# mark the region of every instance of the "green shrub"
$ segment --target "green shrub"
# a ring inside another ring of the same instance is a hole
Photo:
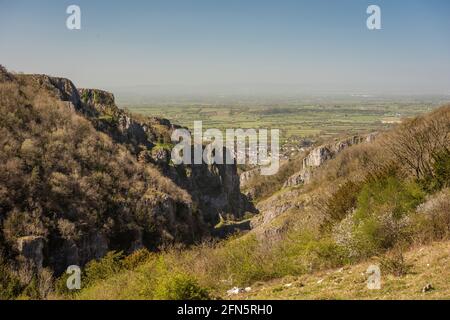
[[[18,278],[11,273],[6,266],[0,264],[0,300],[10,300],[14,299],[19,296],[23,288]]]
[[[409,235],[409,214],[424,200],[424,193],[420,187],[415,182],[405,182],[394,176],[386,176],[375,179],[372,179],[363,186],[357,200],[357,208],[348,218],[343,220],[335,229],[335,237],[342,246],[348,248],[351,256],[358,258],[372,256],[392,247],[397,243],[405,241]]]
[[[222,246],[218,246],[215,253],[213,253],[215,265],[211,266],[213,268],[219,270],[223,270],[223,274],[232,275],[234,284],[242,285],[246,285],[254,281],[265,279],[267,274],[270,263],[268,259],[264,259],[265,254],[263,248],[260,247],[258,242],[254,236],[251,236],[240,239],[236,239],[227,242]]]
[[[136,251],[129,255],[124,258],[122,264],[123,268],[127,270],[132,270],[143,264],[147,261],[152,257],[152,253],[146,249],[145,248]]]
[[[405,182],[394,176],[387,176],[387,177],[365,184],[360,193],[357,200],[357,208],[355,218],[362,220],[367,217],[383,213],[390,210],[395,218],[400,218],[419,205],[423,200],[425,195],[419,185],[413,182]]]
[[[343,184],[331,198],[327,201],[326,206],[326,211],[328,215],[332,221],[337,222],[341,221],[348,213],[356,207],[358,195],[361,189],[361,185],[348,180],[347,182]]]
[[[55,288],[55,292],[59,295],[66,296],[68,296],[74,293],[76,291],[74,290],[69,290],[67,287],[67,281],[71,274],[63,273],[60,277],[56,279],[54,284]]]
[[[406,275],[410,271],[411,267],[405,260],[402,249],[396,248],[381,258],[380,264],[383,274],[390,274],[399,277]]]
[[[332,238],[326,235],[315,235],[311,233],[302,231],[294,231],[289,233],[287,239],[281,243],[282,247],[278,254],[279,254],[277,267],[277,271],[282,273],[278,276],[296,275],[314,271],[326,268],[332,268],[347,263],[347,255],[343,248],[337,244]]]
[[[154,299],[161,300],[205,300],[210,299],[209,291],[199,285],[195,278],[185,273],[179,272],[171,272],[173,273],[168,273],[158,279],[155,289],[154,294]]]
[[[442,189],[450,186],[450,153],[449,149],[444,151],[438,152],[433,155],[433,172],[429,174],[426,178],[422,179],[420,182],[424,189],[431,193]]]
[[[26,299],[37,300],[41,298],[39,290],[39,282],[37,278],[38,277],[33,277],[33,278],[29,284],[25,287],[21,294],[19,298],[22,299]]]
[[[119,272],[123,267],[123,252],[118,252],[112,251],[107,253],[107,255],[102,258],[98,260],[93,260],[87,264],[84,270],[84,278],[83,283],[87,286],[92,284],[97,281],[106,279],[111,276]]]

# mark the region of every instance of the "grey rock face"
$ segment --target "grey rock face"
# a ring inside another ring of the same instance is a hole
[[[57,102],[64,102],[79,114],[91,122],[96,129],[111,137],[114,142],[123,144],[131,154],[139,158],[143,152],[142,159],[151,163],[162,174],[173,181],[182,189],[187,190],[186,200],[175,200],[167,194],[158,192],[151,188],[151,194],[146,194],[135,203],[132,222],[127,224],[127,228],[115,229],[114,223],[106,223],[101,225],[79,224],[76,237],[67,237],[52,229],[46,237],[22,237],[14,244],[14,257],[17,250],[22,259],[30,262],[38,268],[50,267],[58,273],[62,272],[70,265],[83,265],[93,259],[101,258],[110,250],[122,250],[128,253],[132,250],[145,246],[150,249],[156,249],[158,245],[180,242],[190,243],[204,236],[210,236],[212,227],[219,219],[219,215],[241,217],[249,207],[249,203],[240,191],[236,165],[188,165],[174,166],[170,164],[169,154],[171,132],[177,127],[165,119],[135,116],[116,107],[113,94],[101,90],[89,89],[78,90],[70,80],[42,75],[12,75],[0,67],[0,80],[19,82],[19,77],[26,83],[56,98]],[[142,167],[149,169],[151,165]]]
[[[6,69],[1,65],[0,66],[0,82],[3,82],[12,81],[13,77],[12,75],[8,73]]]
[[[152,148],[154,144],[150,141],[149,126],[134,119],[126,112],[118,108],[115,103],[115,99],[113,94],[106,91],[95,89],[79,89],[79,94],[81,98],[82,106],[82,111],[93,123],[97,129],[106,133],[119,143],[125,143],[132,147],[132,152],[136,154],[142,151],[140,147]]]
[[[104,111],[108,108],[115,109],[113,110],[119,111],[115,104],[115,99],[113,94],[109,92],[101,90],[95,89],[87,89],[81,88],[83,89],[78,89],[79,94],[83,103],[87,105],[91,105],[99,108],[98,112],[99,111]]]
[[[39,270],[42,268],[44,259],[44,254],[43,252],[45,239],[43,237],[33,236],[28,236],[26,237],[22,237],[17,240],[17,247],[20,255],[25,258],[26,261]]]
[[[107,236],[100,232],[89,232],[76,241],[72,240],[59,240],[57,245],[50,240],[46,248],[45,248],[47,263],[58,274],[65,272],[68,266],[73,265],[83,266],[92,259],[101,259],[110,249],[110,244]]]
[[[320,147],[313,149],[310,153],[303,161],[303,166],[304,168],[309,167],[317,167],[321,165],[324,162],[332,157],[332,151],[327,147],[329,146],[320,146]]]
[[[160,167],[165,174],[181,187],[187,190],[198,205],[205,222],[217,223],[220,214],[229,214],[235,217],[241,216],[249,206],[240,191],[240,183],[236,165],[196,165],[180,166],[176,170],[170,167],[170,151],[163,147],[155,145],[157,140],[170,141],[171,132],[178,127],[171,124],[169,120],[157,118],[148,118],[146,122],[138,121],[115,105],[114,96],[110,93],[101,90],[91,89],[80,89],[80,95],[86,108],[94,108],[98,114],[97,118],[107,114],[108,118],[104,120],[95,121],[97,128],[111,136],[117,142],[126,144],[132,152],[141,157],[141,153],[144,152],[143,159],[147,160]],[[162,128],[164,136],[153,128]],[[148,150],[150,156],[144,155]],[[188,176],[187,171],[191,172]]]
[[[256,169],[255,169],[243,172],[240,176],[240,186],[241,188],[245,188],[248,182],[254,177],[260,174],[260,169],[258,168]]]
[[[303,160],[301,170],[288,178],[283,187],[291,187],[303,184],[308,184],[312,177],[314,168],[319,167],[326,161],[334,158],[334,157],[345,149],[356,144],[373,142],[376,137],[376,133],[373,133],[366,136],[355,136],[335,142],[326,144],[312,149],[309,153]]]
[[[77,89],[73,83],[69,80],[65,78],[52,77],[45,75],[18,75],[18,77],[26,77],[31,80],[37,82],[39,86],[46,89],[55,95],[59,99],[64,102],[68,102],[77,110],[81,110],[82,106],[79,94]]]
[[[236,165],[195,165],[191,166],[192,173],[188,182],[189,186],[188,188],[198,201],[200,208],[205,213],[205,220],[214,224],[219,221],[219,214],[230,215],[236,218],[241,217],[248,208],[249,204],[247,203],[245,198],[240,191],[240,184],[238,175]]]
[[[309,167],[305,167],[307,168],[301,168],[303,169],[290,177],[288,179],[283,186],[283,188],[286,188],[295,186],[303,184],[307,184],[310,182],[312,175],[311,168]]]

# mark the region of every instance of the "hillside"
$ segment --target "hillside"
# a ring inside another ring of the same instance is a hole
[[[175,166],[170,163],[170,135],[175,126],[165,119],[138,116],[117,108],[112,94],[96,89],[77,89],[70,80],[42,75],[11,74],[0,65],[0,222],[1,226],[0,239],[0,297],[10,297],[30,287],[39,286],[64,272],[69,265],[84,265],[92,260],[101,258],[114,249],[129,254],[143,248],[156,252],[162,246],[191,244],[211,236],[214,226],[219,220],[219,214],[237,218],[253,208],[239,190],[239,180],[236,165],[223,165]],[[46,296],[46,289],[32,294],[33,298]]]
[[[250,292],[238,294],[229,298],[251,300],[255,299],[296,300],[352,299],[399,300],[406,299],[418,300],[429,299],[450,299],[450,293],[450,246],[450,241],[433,243],[429,245],[415,247],[405,253],[405,260],[408,265],[408,273],[402,277],[397,277],[391,274],[381,275],[381,290],[368,290],[367,285],[368,276],[367,271],[370,265],[376,265],[380,264],[380,259],[372,259],[363,263],[324,271],[297,277],[287,277],[267,282],[259,282],[252,286]],[[429,289],[424,289],[429,285]]]
[[[277,175],[262,177],[255,171],[238,176],[237,165],[173,165],[170,160],[171,132],[178,127],[166,119],[136,115],[116,107],[113,94],[97,89],[77,89],[70,80],[42,75],[20,75],[12,74],[0,67],[0,299],[159,299],[274,298],[388,298],[416,297],[417,287],[431,283],[435,287],[426,297],[444,298],[449,291],[444,282],[449,256],[438,252],[447,248],[450,235],[450,106],[444,106],[427,114],[406,120],[392,129],[376,133],[355,135],[310,146],[296,157],[284,162]],[[359,285],[363,278],[355,275],[377,260],[387,285],[380,292],[367,294]],[[65,268],[74,264],[83,267],[81,291],[67,290]],[[423,267],[424,261],[430,261],[430,271]],[[244,287],[253,288],[244,294]]]
[[[183,250],[170,248],[155,255],[148,255],[144,252],[130,256],[111,255],[89,266],[84,275],[88,284],[79,292],[62,294],[63,298],[84,299],[155,299],[271,298],[352,298],[382,299],[421,298],[448,298],[448,287],[450,220],[450,106],[445,106],[428,114],[411,119],[389,131],[381,133],[374,139],[357,139],[360,143],[344,145],[335,141],[313,148],[300,159],[299,172],[309,171],[309,179],[298,179],[295,185],[278,183],[280,177],[272,176],[278,188],[256,205],[260,213],[250,220],[251,230],[219,242],[208,242]],[[366,292],[365,287],[366,276],[362,275],[372,263],[380,267],[384,285],[380,291]],[[430,284],[425,294],[420,291]],[[325,152],[335,150],[333,154]],[[326,156],[317,158],[317,154]],[[285,176],[282,169],[280,175]]]

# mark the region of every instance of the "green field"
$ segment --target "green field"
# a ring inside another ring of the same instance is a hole
[[[306,137],[317,139],[340,135],[374,131],[386,128],[403,118],[429,111],[438,104],[431,102],[395,102],[381,102],[358,103],[350,102],[337,105],[329,103],[325,104],[305,105],[298,103],[277,104],[273,106],[263,105],[238,104],[224,105],[203,104],[143,105],[126,106],[130,111],[149,116],[165,117],[175,123],[192,129],[194,121],[202,120],[204,129],[215,128],[222,130],[229,128],[257,128],[280,129],[283,143],[290,138],[295,140]]]

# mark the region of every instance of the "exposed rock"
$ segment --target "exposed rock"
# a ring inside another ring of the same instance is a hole
[[[307,157],[304,158],[303,162],[303,166],[304,168],[309,167],[317,167],[321,165],[324,162],[332,157],[332,152],[329,148],[329,146],[321,146],[312,150]]]
[[[109,249],[108,240],[104,234],[100,233],[92,233],[83,239],[82,243],[79,249],[78,255],[80,256],[80,264],[84,264],[93,259],[99,259],[103,257],[107,253]]]
[[[28,236],[26,237],[22,237],[17,239],[17,247],[20,255],[25,258],[26,261],[39,270],[43,267],[44,256],[43,252],[45,239],[43,237],[33,236]]]
[[[119,110],[115,104],[115,99],[113,94],[109,92],[101,90],[95,89],[85,89],[83,88],[78,90],[82,102],[86,105],[91,105],[97,107],[98,111],[102,113],[108,111],[114,111],[118,112]],[[113,110],[107,110],[111,108]]]
[[[155,138],[152,134],[148,134],[149,129],[149,125],[137,121],[130,115],[116,106],[113,94],[102,90],[94,89],[79,89],[83,108],[82,109],[83,113],[88,116],[97,129],[106,133],[113,138],[116,142],[126,144],[130,147],[130,151],[138,155],[144,147],[150,149],[154,146],[152,139]]]
[[[240,174],[240,186],[241,188],[245,188],[247,184],[251,179],[260,174],[260,170],[261,169],[257,168],[247,171],[246,171]]]
[[[286,188],[295,186],[303,184],[308,184],[310,181],[312,176],[312,172],[311,168],[307,167],[309,168],[302,168],[301,171],[300,171],[288,178],[288,180],[284,183],[283,188]]]
[[[256,212],[255,210],[240,191],[240,183],[236,165],[230,165],[226,164],[220,165],[215,164],[211,165],[201,164],[203,165],[194,165],[188,166],[191,172],[190,176],[185,182],[180,184],[181,186],[186,185],[186,189],[193,195],[194,199],[198,199],[199,208],[204,214],[206,221],[215,224],[219,222],[219,213],[225,216],[230,215],[234,218],[241,218],[246,211]]]
[[[94,259],[101,259],[108,251],[112,250],[108,236],[101,232],[88,232],[79,239],[77,240],[64,240],[51,238],[48,242],[46,250],[46,265],[50,266],[57,274],[63,273],[69,265],[74,265],[82,266]]]
[[[137,120],[127,113],[116,106],[114,100],[114,95],[105,91],[93,89],[80,89],[80,94],[86,108],[93,108],[98,113],[94,122],[97,128],[111,136],[115,141],[125,144],[140,160],[152,162],[160,167],[164,174],[170,178],[181,187],[189,192],[193,199],[198,204],[198,208],[204,220],[212,225],[216,224],[219,220],[219,214],[230,215],[234,218],[239,218],[247,211],[256,212],[247,199],[240,191],[240,183],[236,164],[210,165],[186,165],[174,167],[169,165],[170,161],[170,150],[158,144],[162,142],[167,145],[171,143],[171,133],[180,126],[171,125],[170,120],[153,117]]]
[[[0,82],[4,82],[11,81],[13,80],[13,76],[9,73],[8,72],[1,64],[0,67]]]
[[[317,167],[323,164],[325,161],[333,158],[339,153],[343,150],[353,145],[358,144],[366,140],[365,137],[358,136],[354,136],[349,138],[333,143],[326,144],[313,149],[309,154],[303,161],[303,168],[312,167]]]
[[[74,84],[69,80],[65,78],[52,77],[45,75],[17,75],[16,77],[37,83],[37,85],[51,93],[58,99],[65,102],[68,102],[71,107],[75,109],[80,111],[82,109],[82,105],[78,91]]]
[[[286,226],[285,224],[273,226],[273,223],[277,218],[290,210],[300,211],[309,206],[312,200],[305,197],[299,197],[303,191],[299,189],[294,189],[290,190],[284,190],[282,196],[273,196],[257,205],[257,209],[261,214],[254,218],[251,223],[252,228],[260,241],[268,241],[270,242],[280,240]],[[315,169],[321,166],[327,161],[333,158],[343,150],[351,146],[368,141],[373,141],[375,134],[369,136],[355,136],[345,139],[325,144],[310,150],[303,160],[301,170],[288,178],[282,188],[294,187],[300,185],[309,184],[313,178]]]
[[[260,226],[264,226],[264,231],[260,231],[266,233],[266,227],[270,225],[276,218],[282,215],[288,211],[292,209],[301,210],[307,205],[309,200],[305,198],[299,198],[298,195],[299,195],[297,190],[290,190],[285,192],[284,192],[283,196],[280,197],[276,195],[269,198],[257,204],[257,210],[262,214],[259,214],[251,220],[251,225],[252,229],[256,229]],[[273,236],[277,236],[272,229],[267,235]],[[277,233],[280,231],[279,229]]]
[[[343,150],[351,146],[365,142],[373,142],[377,134],[372,132],[371,134],[364,136],[353,136],[349,138],[335,142],[322,145],[311,150],[307,156],[303,160],[301,170],[288,178],[283,187],[286,188],[304,184],[308,184],[311,180],[313,174],[314,168],[318,167],[328,160],[332,159]]]
[[[168,120],[131,114],[118,108],[114,101],[114,95],[105,91],[92,89],[82,89],[78,91],[70,80],[42,75],[13,75],[0,67],[0,77],[2,81],[10,81],[19,86],[25,85],[30,88],[29,97],[31,102],[37,94],[48,94],[54,103],[64,102],[73,110],[92,123],[93,127],[109,136],[114,142],[122,144],[125,148],[120,148],[126,157],[134,156],[141,161],[142,167],[133,161],[132,170],[125,168],[123,173],[139,174],[138,169],[146,170],[146,174],[151,174],[154,169],[157,183],[165,183],[164,175],[169,186],[159,188],[151,186],[137,186],[139,198],[134,198],[133,204],[123,209],[124,222],[112,215],[115,211],[114,206],[102,213],[97,221],[83,221],[75,208],[60,214],[77,224],[73,234],[62,234],[57,227],[53,228],[52,220],[47,225],[48,236],[44,238],[34,237],[21,238],[18,243],[12,242],[7,249],[11,254],[11,259],[18,256],[11,246],[24,258],[38,267],[50,267],[59,275],[69,265],[83,265],[93,259],[102,258],[109,250],[119,250],[129,253],[143,246],[151,250],[163,245],[183,242],[189,244],[210,236],[221,214],[225,217],[238,218],[251,209],[251,205],[240,191],[240,183],[236,165],[183,165],[175,166],[171,164],[169,155],[172,131],[179,127],[171,124]],[[59,214],[44,208],[43,216],[51,220]],[[129,186],[116,185],[123,190],[116,194],[123,195]],[[169,193],[172,189],[177,195],[176,199]],[[147,179],[136,179],[141,183]],[[123,203],[123,199],[119,199],[118,203]]]
[[[365,142],[369,143],[373,142],[376,138],[378,134],[377,132],[373,132],[375,133],[371,133],[366,136]]]
[[[265,245],[269,245],[277,242],[281,240],[282,240],[284,234],[287,229],[287,225],[273,226],[268,226],[263,225],[264,227],[262,228],[258,228],[254,229],[255,234],[257,239],[260,243],[264,243]]]

